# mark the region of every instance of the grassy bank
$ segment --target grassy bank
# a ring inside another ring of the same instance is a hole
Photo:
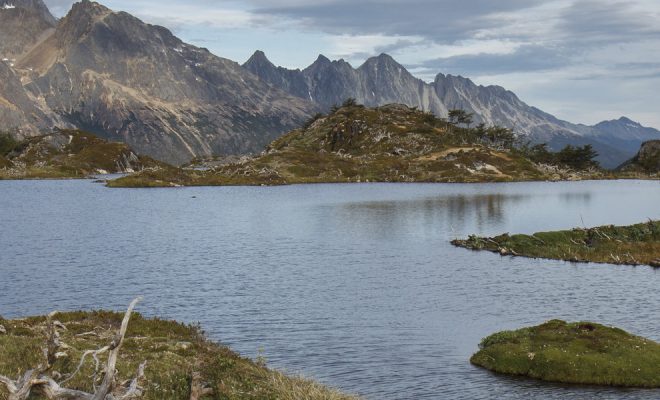
[[[189,399],[191,394],[192,376],[196,373],[200,374],[199,380],[214,392],[201,398],[208,399],[347,399],[353,398],[306,379],[288,376],[267,368],[262,364],[241,357],[226,347],[208,341],[198,327],[185,325],[176,322],[144,318],[138,314],[133,314],[117,364],[119,383],[132,378],[140,363],[147,361],[145,372],[143,399]],[[116,334],[123,315],[110,312],[73,312],[56,314],[55,318],[65,326],[59,329],[62,351],[52,368],[52,375],[64,379],[75,370],[84,351],[98,349],[108,344]],[[45,362],[42,348],[46,342],[46,317],[36,317],[9,321],[0,319],[0,323],[6,330],[6,334],[0,334],[0,374],[14,379],[27,370]],[[68,388],[93,392],[94,359],[88,356],[82,368],[72,380],[62,385]],[[9,395],[0,384],[0,399],[5,400]],[[100,357],[102,366],[107,358],[107,353]]]
[[[588,229],[578,229],[552,232],[542,232],[531,235],[513,235],[505,234],[494,237],[485,237],[471,236],[466,240],[454,240],[451,244],[473,250],[484,250],[506,255],[552,259],[579,262],[590,262],[635,265],[649,265],[660,268],[660,221],[648,221],[650,222],[627,226],[606,226]]]
[[[480,345],[481,350],[471,358],[471,363],[498,373],[528,377],[552,382],[654,388],[660,387],[660,345],[650,340],[632,335],[622,330],[588,322],[572,323],[557,320],[553,320],[539,326],[512,331],[499,332],[484,339]]]

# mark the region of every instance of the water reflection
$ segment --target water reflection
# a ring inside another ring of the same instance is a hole
[[[588,192],[570,192],[566,193],[560,193],[560,199],[567,204],[571,205],[573,204],[577,204],[585,206],[589,205],[592,199],[592,194]]]
[[[364,228],[363,233],[372,234],[382,237],[386,237],[399,231],[401,227],[414,222],[423,229],[441,228],[445,231],[460,232],[465,231],[466,227],[476,225],[481,231],[484,227],[501,224],[505,219],[507,210],[511,210],[516,204],[530,200],[534,196],[519,194],[503,194],[476,194],[470,195],[460,194],[442,195],[409,200],[356,202],[343,204],[339,209],[340,213],[338,217],[339,223],[352,225]],[[336,215],[337,211],[333,206],[333,211]]]

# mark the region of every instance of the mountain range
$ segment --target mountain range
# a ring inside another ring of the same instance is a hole
[[[390,103],[400,103],[430,111],[439,116],[447,116],[450,109],[462,109],[474,114],[474,123],[505,126],[533,142],[547,142],[555,151],[568,144],[579,145],[591,144],[600,153],[599,160],[604,166],[612,168],[627,160],[638,151],[642,142],[660,138],[660,131],[645,127],[624,117],[615,121],[604,121],[592,127],[563,121],[537,108],[527,105],[512,92],[498,86],[481,86],[466,78],[452,75],[438,74],[433,82],[428,83],[416,78],[390,56],[386,54],[371,58],[356,69],[344,60],[332,61],[322,55],[311,65],[303,70],[291,70],[276,66],[270,62],[263,51],[256,51],[243,66],[255,75],[290,94],[307,99],[317,104],[325,111],[347,98],[355,98],[357,102],[369,106],[378,106]]]
[[[350,97],[368,106],[399,103],[420,108],[444,118],[450,109],[464,109],[475,114],[475,123],[507,126],[531,142],[548,142],[553,149],[569,144],[592,144],[600,154],[599,160],[605,167],[614,167],[633,156],[642,142],[660,138],[660,132],[624,118],[589,126],[569,123],[524,103],[512,92],[498,86],[480,86],[463,77],[439,74],[431,84],[418,79],[387,54],[372,58],[356,69],[343,60],[332,61],[322,55],[305,70],[291,70],[276,66],[259,50],[243,65],[212,54],[206,49],[184,43],[165,28],[147,24],[125,12],[116,12],[88,0],[76,3],[64,18],[56,20],[41,0],[0,0],[0,128],[19,138],[51,132],[54,127],[87,130],[105,139],[125,142],[138,152],[170,163],[181,164],[198,157],[259,152],[274,139],[299,126],[313,114],[326,110]]]

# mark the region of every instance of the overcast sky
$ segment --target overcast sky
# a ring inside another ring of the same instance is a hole
[[[591,124],[625,115],[646,125],[660,128],[660,0],[313,0],[185,0],[106,0],[103,4],[115,10],[127,11],[150,23],[166,26],[185,41],[209,49],[216,54],[242,63],[257,49],[262,49],[275,64],[295,68],[305,68],[321,53],[332,59],[343,58],[357,67],[369,57],[386,51],[419,77],[430,82],[438,72],[467,76],[482,85],[497,84],[516,92],[523,101],[572,122]],[[56,16],[64,16],[73,2],[69,0],[45,0]]]

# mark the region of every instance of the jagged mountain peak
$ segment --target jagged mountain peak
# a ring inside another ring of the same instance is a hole
[[[91,30],[91,26],[100,21],[104,18],[113,13],[110,9],[98,3],[87,0],[75,3],[65,17],[61,20],[57,30],[57,35],[60,41],[60,46],[63,47],[70,43],[76,43],[87,33]]]
[[[358,71],[366,75],[373,80],[402,80],[412,82],[418,81],[407,69],[388,54],[383,53],[378,56],[367,59],[358,69]]]
[[[326,73],[323,71],[335,71],[328,73],[335,74],[340,73],[344,74],[353,72],[353,67],[349,63],[342,59],[338,60],[331,60],[323,55],[319,55],[315,62],[302,71],[305,74],[313,74]]]
[[[75,21],[80,18],[96,18],[105,16],[113,12],[112,10],[108,8],[97,2],[92,1],[88,0],[83,0],[79,2],[74,3],[71,9],[65,18]]]
[[[638,122],[634,121],[627,117],[623,116],[618,119],[619,122],[631,125],[640,128],[644,126]]]
[[[250,59],[255,60],[261,61],[265,61],[270,62],[270,61],[267,57],[264,51],[260,50],[256,50],[253,54]]]
[[[264,52],[260,50],[258,50],[242,65],[249,70],[254,68],[263,69],[263,68],[276,69],[277,67],[269,60]]]
[[[72,8],[62,20],[62,24],[75,24],[86,23],[98,20],[114,12],[113,11],[99,3],[88,0],[83,0],[73,4]]]
[[[371,57],[365,61],[365,64],[376,63],[385,63],[389,64],[400,65],[393,57],[388,54],[384,53],[381,53],[381,54],[377,56]]]
[[[594,126],[600,128],[611,127],[633,129],[649,129],[651,128],[646,128],[640,123],[629,118],[625,116],[618,118],[620,119],[603,121]]]
[[[316,63],[323,64],[330,64],[331,62],[331,60],[322,54],[319,54],[315,62],[316,65]]]
[[[99,12],[110,12],[111,10],[107,7],[95,1],[87,0],[82,0],[77,2],[72,5],[72,11],[75,10],[79,11],[81,10],[92,13]]]

